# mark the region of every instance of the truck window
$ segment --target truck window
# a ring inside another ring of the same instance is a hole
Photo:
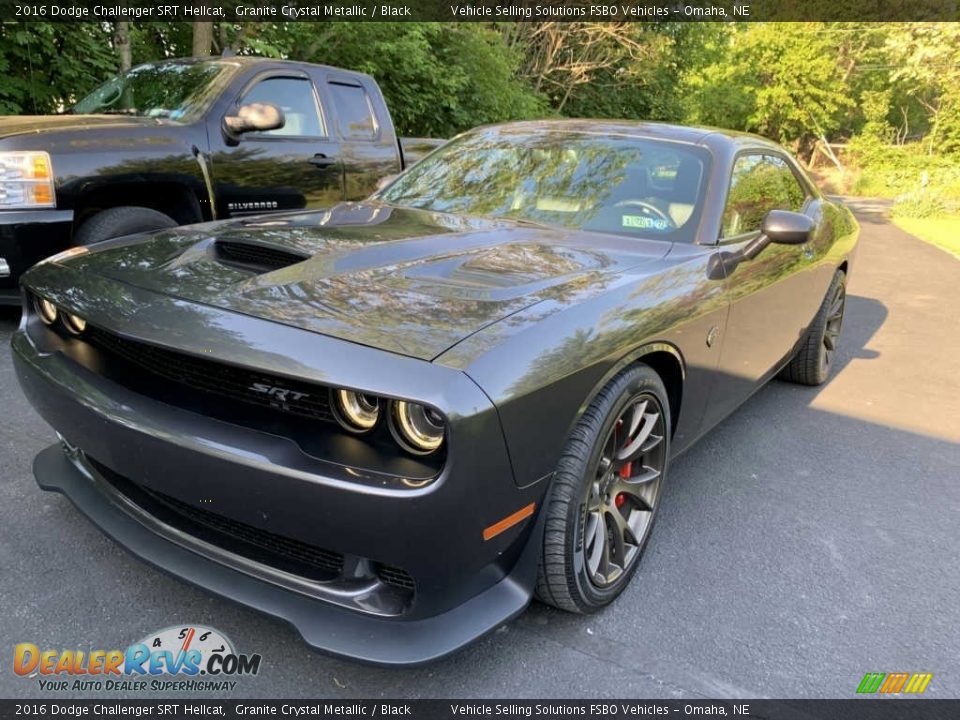
[[[330,82],[329,87],[337,110],[339,132],[343,138],[354,140],[372,140],[376,138],[378,130],[371,102],[364,88],[358,85]]]
[[[274,104],[283,111],[285,118],[284,126],[276,130],[257,133],[261,136],[320,137],[325,136],[317,98],[311,81],[302,78],[272,77],[258,82],[242,99],[243,104],[262,102]]]

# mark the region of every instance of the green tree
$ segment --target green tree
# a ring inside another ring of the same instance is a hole
[[[112,29],[109,25],[93,23],[7,22],[0,24],[0,76],[4,77],[0,85],[0,114],[49,114],[63,110],[115,71],[119,64],[112,43]]]

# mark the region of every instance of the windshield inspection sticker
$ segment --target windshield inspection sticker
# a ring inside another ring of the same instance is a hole
[[[662,231],[668,229],[668,224],[665,220],[657,218],[653,218],[643,215],[622,215],[622,226],[632,228],[653,229]]]

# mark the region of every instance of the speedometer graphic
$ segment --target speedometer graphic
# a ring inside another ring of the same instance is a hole
[[[216,629],[199,625],[184,625],[182,626],[172,626],[147,636],[139,642],[145,645],[151,652],[166,651],[172,653],[173,657],[184,656],[190,651],[198,651],[203,659],[197,665],[205,668],[211,655],[218,654],[222,656],[235,655],[234,646],[228,638]]]

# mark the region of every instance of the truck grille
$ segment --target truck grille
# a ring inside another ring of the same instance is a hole
[[[126,339],[97,327],[89,326],[85,336],[89,343],[112,356],[171,382],[197,390],[313,420],[336,422],[330,407],[328,387],[298,382],[169,350],[145,343]]]

